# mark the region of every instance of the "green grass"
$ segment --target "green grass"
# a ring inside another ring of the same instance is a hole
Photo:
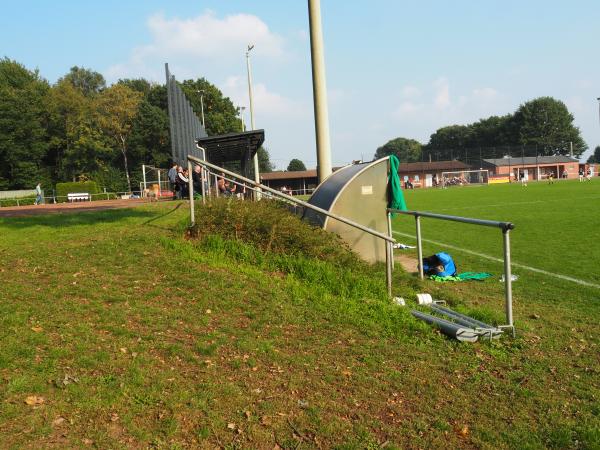
[[[236,202],[221,202],[210,208],[198,207],[198,222],[220,225],[193,238],[185,232],[187,208],[174,202],[116,211],[0,219],[0,448],[132,448],[274,448],[451,448],[599,448],[598,292],[577,286],[566,292],[564,283],[532,273],[515,282],[517,338],[466,345],[448,340],[386,300],[382,266],[368,267],[343,250],[334,238],[300,224],[278,207],[243,208]],[[409,298],[426,289],[459,308],[501,322],[502,286],[494,280],[450,286],[419,282],[412,276],[396,270],[393,293]],[[408,193],[409,206],[436,209],[434,191]],[[452,252],[464,269],[499,269]],[[436,192],[466,205],[471,189]],[[45,398],[42,405],[28,406],[24,399],[34,395]],[[514,243],[525,226],[514,218],[490,216],[515,220]]]

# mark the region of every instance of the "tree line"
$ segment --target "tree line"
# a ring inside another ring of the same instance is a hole
[[[501,158],[509,153],[513,156],[526,156],[569,155],[572,147],[573,155],[579,158],[588,147],[582,138],[579,128],[574,125],[574,118],[564,103],[551,97],[540,97],[522,104],[514,113],[501,116],[492,116],[467,125],[452,125],[443,127],[431,134],[428,144],[422,144],[416,140],[400,137],[391,140],[377,149],[374,158],[379,158],[392,154],[397,155],[402,162],[414,162],[434,160],[477,160],[483,158]]]
[[[92,180],[111,191],[132,191],[141,179],[141,165],[145,164],[168,168],[171,157],[166,85],[150,82],[142,78],[120,80],[109,87],[101,74],[90,69],[74,66],[69,72],[52,84],[43,78],[37,70],[30,70],[21,64],[6,57],[0,60],[0,190],[33,188],[39,181],[46,189],[61,181],[83,181]],[[180,84],[195,111],[200,111],[200,91],[203,96],[205,122],[208,136],[241,131],[242,127],[237,108],[218,88],[203,78],[194,80],[185,80]],[[267,150],[260,148],[259,153],[259,165],[262,172],[272,171],[272,167]]]

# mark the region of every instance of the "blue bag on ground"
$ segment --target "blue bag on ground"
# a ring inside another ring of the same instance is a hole
[[[447,252],[439,252],[439,253],[423,259],[423,270],[426,275],[434,275],[443,277],[456,275],[457,269],[452,257]]]

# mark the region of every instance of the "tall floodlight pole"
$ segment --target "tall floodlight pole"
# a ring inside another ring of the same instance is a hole
[[[255,128],[253,102],[252,77],[250,61],[250,52],[254,47],[254,45],[248,45],[246,54],[247,72],[248,82],[249,98],[250,118],[250,122],[251,130],[255,130]],[[260,183],[260,177],[258,161],[258,148],[253,159],[255,179],[255,183]],[[257,190],[256,200],[260,198],[260,195]]]
[[[600,97],[597,98],[597,99],[599,103],[599,124],[600,122]]]
[[[331,155],[329,129],[326,84],[324,55],[321,20],[320,4],[320,0],[308,0],[310,34],[313,88],[314,109],[317,152],[317,166],[318,182],[320,183],[328,176],[332,173]]]
[[[201,108],[201,119],[203,128],[205,128],[205,119],[204,115],[203,98],[204,90],[200,90],[196,91],[200,94]]]

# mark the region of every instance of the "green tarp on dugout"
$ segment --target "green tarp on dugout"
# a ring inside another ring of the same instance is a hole
[[[396,209],[404,211],[408,209],[402,192],[400,178],[398,174],[399,160],[394,154],[389,157],[390,165],[390,169],[388,179],[388,207],[392,209]]]

